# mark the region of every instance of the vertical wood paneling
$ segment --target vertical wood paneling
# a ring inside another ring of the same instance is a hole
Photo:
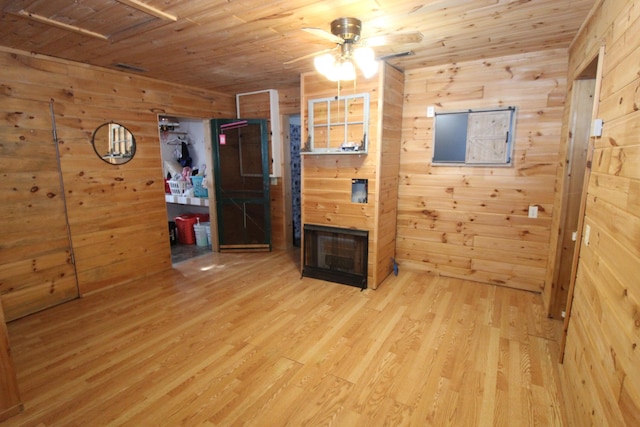
[[[606,47],[603,59],[603,75],[597,115],[605,120],[602,137],[595,139],[592,170],[588,187],[584,223],[590,230],[589,240],[582,239],[572,307],[568,323],[566,347],[562,370],[563,386],[570,405],[570,414],[574,425],[636,426],[640,424],[640,314],[640,282],[637,275],[640,269],[640,142],[638,138],[640,78],[637,73],[640,54],[640,4],[636,1],[606,0],[599,3],[573,44],[570,54],[570,76],[577,76],[603,43]]]
[[[558,160],[560,135],[566,86],[567,54],[563,49],[425,68],[406,73],[398,211],[397,257],[403,265],[443,275],[502,285],[539,292],[544,288],[551,220],[554,206],[554,183]],[[433,147],[433,119],[425,117],[427,106],[434,106],[437,112],[509,106],[517,106],[515,143],[512,167],[481,167],[433,166],[431,162]],[[528,218],[529,205],[538,205],[538,218]]]
[[[157,126],[157,114],[191,117],[233,117],[235,113],[235,97],[172,84],[133,75],[15,51],[1,50],[0,61],[3,71],[2,91],[14,102],[30,99],[41,101],[46,108],[37,112],[36,117],[48,117],[48,100],[54,100],[62,170],[80,294],[119,284],[135,278],[171,268],[161,156]],[[90,143],[92,132],[98,125],[109,121],[120,122],[133,132],[137,145],[136,155],[132,161],[120,166],[112,166],[97,158]],[[23,162],[26,171],[37,166],[39,155],[33,150],[14,155],[11,160]],[[38,221],[49,226],[64,217],[59,210],[48,210]],[[12,188],[26,189],[24,175],[11,174],[5,182]],[[32,239],[32,231],[28,227],[15,227],[15,239]],[[61,242],[66,236],[63,228],[54,226],[46,233]],[[3,129],[13,128],[15,116],[5,114],[1,123]],[[52,268],[59,268],[67,262],[66,258],[50,261]],[[9,204],[18,212],[25,213],[17,204]],[[52,182],[40,184],[45,189]],[[21,262],[31,259],[25,254]]]
[[[377,257],[374,276],[376,285],[391,273],[393,266],[391,258],[395,258],[395,246],[398,188],[398,173],[400,165],[400,155],[402,120],[401,122],[404,88],[404,74],[395,68],[386,67],[385,72],[381,77],[383,81],[382,85],[381,102],[384,106],[380,125],[380,145],[378,163],[378,172],[377,189],[375,193],[377,210],[375,231],[376,237]]]

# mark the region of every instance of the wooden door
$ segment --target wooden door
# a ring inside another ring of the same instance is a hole
[[[574,81],[570,118],[570,131],[569,146],[567,152],[567,164],[563,199],[560,238],[558,250],[558,260],[554,273],[555,293],[552,300],[551,315],[555,318],[560,318],[565,310],[571,277],[572,265],[576,244],[581,201],[584,185],[584,178],[587,167],[587,156],[592,118],[595,86],[595,79],[583,79]]]
[[[267,124],[265,120],[218,119],[212,120],[213,150],[219,248],[220,251],[256,250],[271,250],[271,235],[269,161]]]
[[[1,173],[0,192],[3,196],[3,201],[0,205],[0,216],[2,223],[2,237],[0,241],[0,297],[4,307],[5,319],[9,321],[78,297],[78,289],[68,227],[57,147],[52,132],[54,128],[50,105],[46,102],[25,100],[15,97],[0,96],[0,169]]]

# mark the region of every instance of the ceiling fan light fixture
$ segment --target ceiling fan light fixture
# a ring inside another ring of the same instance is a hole
[[[422,40],[423,36],[420,32],[394,33],[361,39],[362,22],[358,18],[344,17],[331,21],[331,33],[320,28],[310,27],[303,28],[303,30],[314,35],[330,41],[337,44],[335,48],[322,51],[315,54],[306,55],[284,63],[288,64],[303,59],[340,48],[340,53],[316,56],[314,64],[317,71],[332,81],[347,80],[354,80],[356,65],[366,79],[373,77],[377,72],[381,62],[388,58],[392,58],[414,54],[410,51],[376,59],[372,46],[378,46],[393,43],[416,43]]]
[[[353,63],[350,58],[345,59],[339,56],[335,56],[330,54],[325,54],[319,56],[314,59],[314,65],[317,71],[331,81],[348,80],[355,80],[355,68]]]
[[[333,55],[328,53],[318,56],[314,59],[314,65],[317,71],[331,81],[349,81],[356,79],[356,65],[361,71],[365,78],[369,78],[376,74],[378,67],[378,63],[375,59],[374,53],[372,49],[367,47],[363,47],[354,50],[344,49],[342,54]]]

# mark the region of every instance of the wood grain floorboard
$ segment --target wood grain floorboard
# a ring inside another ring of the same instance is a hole
[[[539,294],[402,270],[374,291],[300,277],[298,251],[239,254],[209,254],[177,265],[172,271],[96,293],[10,323],[8,329],[25,410],[0,426],[297,426],[304,425],[359,426],[566,426],[557,370],[557,339],[561,323],[545,318]]]

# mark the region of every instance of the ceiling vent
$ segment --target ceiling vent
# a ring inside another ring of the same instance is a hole
[[[121,69],[128,71],[140,72],[141,73],[146,73],[148,70],[132,65],[124,63],[115,63],[114,66]]]

